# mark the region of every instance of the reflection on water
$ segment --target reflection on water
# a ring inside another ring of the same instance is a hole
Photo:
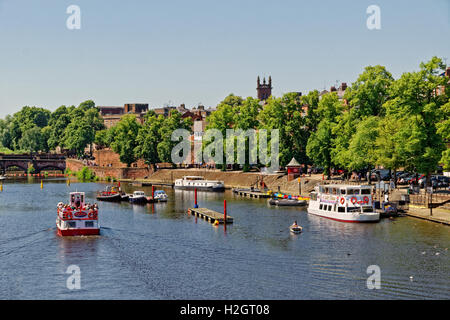
[[[104,188],[104,184],[88,183],[73,183],[68,187],[63,180],[45,180],[43,191],[32,181],[6,183],[0,197],[2,205],[0,209],[0,298],[88,299],[321,299],[450,298],[449,262],[450,232],[448,227],[410,218],[399,218],[374,224],[354,224],[338,222],[307,214],[304,208],[280,208],[268,206],[266,200],[243,199],[228,192],[222,193],[198,192],[198,204],[223,213],[223,200],[227,199],[227,213],[235,218],[235,224],[215,226],[187,214],[187,209],[194,204],[194,192],[165,189],[169,197],[169,202],[143,205],[132,205],[128,203],[99,203],[101,236],[58,238],[55,228],[56,203],[67,200],[69,191],[85,191],[89,202],[95,202],[96,191]],[[375,264],[381,267],[382,290],[366,289],[367,267]],[[75,264],[81,269],[81,290],[70,290],[66,288],[67,267]],[[303,234],[290,234],[288,227],[295,219],[303,228]],[[152,187],[134,187],[122,185],[126,192],[143,189],[150,196]]]

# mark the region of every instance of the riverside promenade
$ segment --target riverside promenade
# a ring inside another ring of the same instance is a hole
[[[409,210],[405,213],[409,216],[421,219],[427,220],[444,224],[450,226],[450,210],[446,209],[438,208],[433,208],[432,211],[432,215],[430,215],[430,209],[428,208],[420,207],[422,206],[409,205]]]

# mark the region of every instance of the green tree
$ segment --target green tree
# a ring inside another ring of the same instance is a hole
[[[23,134],[19,142],[19,144],[20,148],[24,150],[29,150],[31,154],[31,152],[36,152],[42,149],[43,141],[43,137],[40,128],[36,126],[26,130]]]
[[[337,151],[336,150],[336,127],[339,120],[342,116],[346,120],[346,115],[341,113],[344,108],[336,93],[332,92],[323,95],[320,99],[317,112],[321,115],[321,119],[317,128],[317,131],[312,133],[307,141],[306,153],[310,159],[312,159],[315,164],[323,167],[327,171],[327,175],[329,176],[331,167],[335,164]]]
[[[61,106],[52,113],[49,121],[49,125],[51,129],[47,142],[50,150],[54,150],[57,146],[64,147],[64,132],[67,126],[70,124],[71,120],[68,109],[64,106]]]
[[[95,133],[95,137],[94,142],[97,146],[102,147],[109,147],[110,143],[109,141],[108,130],[104,129],[105,130],[100,130]]]
[[[379,116],[383,110],[382,106],[389,99],[388,91],[391,85],[394,80],[390,72],[388,72],[384,66],[376,65],[378,66],[370,66],[366,67],[363,73],[359,75],[357,81],[353,83],[351,87],[346,90],[344,97],[348,102],[349,106],[357,111],[354,115],[358,118],[361,118],[365,116]]]
[[[76,151],[77,154],[81,156],[88,145],[91,146],[91,154],[92,152],[92,144],[95,140],[96,132],[104,129],[103,121],[97,109],[93,107],[93,103],[89,100],[87,102],[81,103],[78,108],[72,107],[67,109],[70,122],[64,131],[63,137],[60,141],[60,144],[72,150]],[[57,129],[60,130],[67,119],[66,115],[61,115],[55,123],[62,126]],[[50,139],[52,143],[54,140]],[[55,132],[57,131],[55,127]]]
[[[11,122],[9,125],[9,137],[11,140],[11,147],[15,150],[20,149],[20,141],[24,133],[28,130],[34,127],[42,128],[48,125],[50,117],[51,112],[43,108],[24,106],[20,111],[15,113],[12,117]]]
[[[136,156],[134,151],[137,145],[137,137],[141,126],[136,120],[136,115],[124,115],[119,122],[115,127],[114,132],[115,136],[113,142],[111,143],[111,147],[113,151],[119,154],[120,161],[127,164],[128,167],[130,167],[132,163],[136,161]]]
[[[155,164],[161,162],[158,153],[158,143],[161,142],[160,130],[163,125],[164,121],[163,115],[157,116],[153,110],[150,110],[145,116],[144,123],[139,130],[136,140],[137,141],[137,145],[134,150],[136,157],[144,159],[145,163],[154,167]]]
[[[379,129],[379,117],[373,116],[369,116],[357,124],[355,134],[351,138],[348,150],[348,159],[350,159],[347,168],[351,170],[361,170],[369,167],[376,163],[377,159],[376,138],[377,140]]]
[[[172,134],[174,130],[179,129],[184,129],[190,131],[193,124],[191,118],[187,118],[183,119],[181,114],[177,110],[173,110],[168,117],[164,119],[163,125],[160,127],[159,132],[162,141],[158,143],[158,156],[162,162],[172,162],[171,155],[172,150],[178,142],[176,141],[172,141]]]
[[[297,93],[288,93],[279,98],[272,97],[267,100],[267,104],[263,108],[259,114],[260,128],[265,129],[269,131],[275,129],[279,130],[279,146],[280,166],[286,166],[294,156],[300,163],[305,163],[309,160],[306,155],[306,143],[308,139],[309,133],[306,126],[306,119],[302,115],[302,108],[303,104],[301,99]]]
[[[249,97],[243,101],[241,105],[237,109],[239,110],[234,114],[235,119],[233,120],[234,124],[234,130],[239,129],[243,131],[250,130],[255,130],[259,127],[258,115],[261,109],[261,106],[258,99],[256,99]],[[256,138],[253,147],[254,149],[250,150],[250,137],[244,137],[243,144],[239,143],[237,137],[233,137],[234,142],[227,139],[226,137],[227,143],[234,143],[235,155],[235,160],[238,152],[243,152],[245,156],[245,163],[243,167],[243,171],[248,171],[250,168],[250,152],[253,152],[256,156],[257,149],[256,142]],[[255,135],[256,137],[256,130]]]
[[[329,177],[330,175],[330,169],[333,164],[331,156],[331,152],[333,145],[333,138],[332,131],[333,123],[326,119],[323,119],[319,124],[316,132],[312,133],[308,140],[307,147],[306,151],[309,158],[311,158],[316,165],[322,166]]]
[[[310,91],[307,95],[303,96],[302,97],[302,104],[308,108],[305,124],[309,132],[313,132],[317,130],[317,127],[320,121],[320,113],[318,112],[319,102],[319,92],[316,90],[312,90],[314,91]]]
[[[401,126],[399,137],[403,138],[397,142],[400,144],[398,150],[406,155],[406,166],[415,168],[418,172],[426,173],[428,177],[431,172],[435,171],[445,149],[444,139],[442,135],[438,133],[438,127],[445,115],[442,108],[449,101],[447,95],[440,95],[436,94],[437,90],[442,87],[448,87],[448,78],[439,76],[444,71],[445,67],[441,59],[434,57],[429,61],[420,65],[420,70],[416,72],[411,72],[405,73],[397,80],[393,82],[389,89],[389,96],[392,98],[384,104],[387,117],[391,117],[398,120],[403,119],[397,124]],[[427,179],[428,184],[431,179]]]
[[[235,125],[235,115],[242,99],[233,95],[229,95],[228,97],[217,106],[215,111],[210,114],[207,118],[207,123],[206,130],[215,129],[219,130],[222,134],[223,138],[223,150],[226,150],[226,129],[233,129]],[[222,170],[226,170],[226,156],[224,151],[222,161],[223,165],[218,165],[218,167],[222,167]],[[205,139],[203,141],[203,146],[204,148],[212,142]]]
[[[437,132],[441,137],[447,147],[443,152],[440,161],[442,163],[445,170],[450,170],[450,150],[448,147],[450,143],[450,101],[441,107],[441,111],[443,116],[443,120],[436,124],[437,128]]]

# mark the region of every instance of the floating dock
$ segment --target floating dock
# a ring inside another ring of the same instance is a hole
[[[269,198],[272,196],[266,192],[253,191],[249,190],[241,189],[234,189],[233,191],[234,193],[244,197],[255,198],[259,199],[260,198]]]
[[[212,223],[215,223],[217,220],[219,224],[223,224],[225,223],[224,218],[224,214],[211,210],[207,208],[190,208],[189,210],[188,208],[188,213],[194,216],[199,217],[208,221]],[[227,215],[226,218],[226,223],[229,224],[233,223],[233,217]]]

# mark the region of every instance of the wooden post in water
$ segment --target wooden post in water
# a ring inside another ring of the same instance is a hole
[[[195,187],[194,194],[194,202],[195,200],[194,204],[194,208],[198,208],[197,199],[197,190]]]
[[[155,189],[153,185],[152,186],[152,201],[154,198],[154,189]]]

